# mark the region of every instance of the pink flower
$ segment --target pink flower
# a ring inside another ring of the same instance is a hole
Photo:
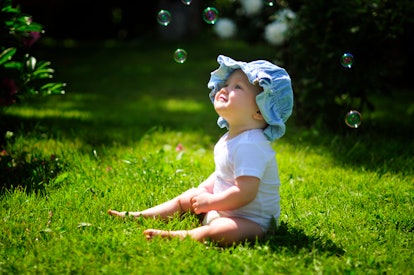
[[[175,150],[178,152],[180,152],[184,150],[184,148],[182,144],[179,144],[177,145]]]
[[[30,48],[38,39],[39,41],[40,35],[41,37],[40,32],[35,31],[31,31],[27,33],[26,34],[26,35],[22,41],[25,47]]]
[[[0,106],[9,106],[15,103],[16,101],[15,95],[17,94],[17,87],[13,79],[5,78],[0,82]]]
[[[11,96],[16,94],[17,92],[17,87],[13,79],[5,78],[4,78],[0,84],[1,85],[0,88],[4,88],[2,89],[7,92],[5,93]]]
[[[1,152],[0,150],[0,156],[7,156],[8,154],[6,150],[4,148]]]

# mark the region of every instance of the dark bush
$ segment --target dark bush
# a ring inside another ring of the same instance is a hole
[[[414,49],[407,43],[408,30],[413,28],[413,20],[414,2],[408,0],[394,1],[386,0],[354,1],[329,0],[315,0],[313,1],[292,1],[297,13],[297,20],[287,47],[287,63],[294,81],[297,121],[305,125],[312,126],[319,125],[336,131],[344,128],[337,125],[343,125],[345,114],[351,109],[370,111],[375,107],[370,99],[372,95],[388,93],[397,87],[401,88],[401,84],[407,69],[408,56],[412,55]],[[341,66],[340,59],[344,53],[351,53],[355,59],[354,63],[350,68]]]
[[[29,15],[22,13],[18,7],[14,7],[11,0],[2,0],[0,3],[0,112],[5,106],[9,106],[21,100],[30,96],[37,95],[62,94],[65,84],[51,81],[54,71],[50,66],[50,62],[38,60],[30,53],[31,46],[40,38],[43,31],[41,25],[33,21]]]
[[[46,185],[56,178],[63,169],[64,165],[60,158],[53,154],[46,158],[32,152],[9,152],[4,149],[0,151],[0,193],[5,192],[3,191],[19,188],[29,193],[33,192],[39,194],[44,194],[46,190]]]

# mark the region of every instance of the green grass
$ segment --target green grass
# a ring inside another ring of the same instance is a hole
[[[413,95],[403,90],[393,92],[394,102],[379,96],[375,99],[378,110],[364,115],[364,121],[359,129],[349,129],[347,136],[336,136],[323,130],[305,129],[295,125],[295,116],[289,121],[287,135],[273,145],[276,150],[282,183],[282,212],[280,228],[259,242],[222,249],[210,244],[202,244],[187,239],[183,241],[158,239],[148,242],[142,234],[144,228],[184,229],[196,226],[198,218],[192,215],[176,217],[167,223],[155,220],[124,221],[110,217],[105,212],[110,208],[121,210],[142,209],[164,201],[199,183],[214,170],[212,147],[223,131],[216,126],[216,115],[209,101],[206,85],[211,71],[217,67],[216,56],[221,53],[240,59],[272,58],[273,52],[266,46],[224,42],[209,43],[205,41],[195,41],[126,45],[121,46],[89,45],[71,48],[51,48],[41,53],[52,61],[58,78],[68,83],[67,95],[52,96],[7,109],[0,122],[2,129],[11,131],[15,134],[6,140],[5,150],[14,157],[24,152],[15,165],[27,172],[28,179],[20,179],[17,175],[8,175],[17,183],[24,180],[30,186],[5,189],[0,196],[0,272],[6,274],[48,273],[53,274],[278,274],[412,274],[414,270],[414,171],[413,159],[414,147],[410,130],[413,120]],[[189,59],[184,65],[172,62],[172,51],[178,46],[187,48]],[[177,144],[182,144],[185,151],[175,151]],[[389,114],[400,113],[397,118]]]

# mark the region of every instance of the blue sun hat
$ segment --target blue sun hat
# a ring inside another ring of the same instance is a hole
[[[218,69],[212,72],[208,85],[211,90],[209,97],[214,104],[214,96],[224,85],[227,79],[234,70],[241,69],[246,75],[250,83],[254,84],[258,84],[263,88],[263,92],[256,96],[256,102],[264,119],[268,125],[263,131],[268,140],[273,141],[283,136],[286,130],[285,123],[292,113],[293,105],[293,92],[291,84],[291,80],[286,70],[268,61],[262,60],[258,60],[246,63],[247,62],[237,61],[223,55],[219,55],[217,61],[220,65]],[[220,116],[217,122],[221,128],[228,127],[227,121]]]

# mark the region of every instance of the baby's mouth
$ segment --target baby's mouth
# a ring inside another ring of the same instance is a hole
[[[218,100],[221,101],[226,102],[227,100],[227,98],[225,96],[221,95],[219,95]]]

